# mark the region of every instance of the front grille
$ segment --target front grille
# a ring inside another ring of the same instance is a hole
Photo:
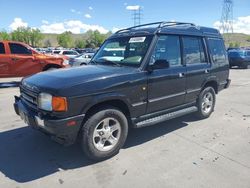
[[[34,108],[37,108],[38,98],[38,93],[35,92],[27,88],[25,88],[22,84],[20,87],[21,98],[25,103]]]

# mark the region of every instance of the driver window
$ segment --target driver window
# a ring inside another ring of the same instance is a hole
[[[15,43],[11,43],[9,44],[10,48],[11,54],[15,54],[26,55],[32,55],[32,51],[24,46],[20,44]]]
[[[157,43],[151,59],[151,64],[158,60],[165,60],[170,63],[169,64],[170,67],[179,66],[181,65],[181,58],[180,45],[180,41],[178,36],[164,35],[161,36],[159,36],[158,41]]]

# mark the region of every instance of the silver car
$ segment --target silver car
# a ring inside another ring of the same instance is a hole
[[[72,66],[79,66],[88,64],[92,58],[94,54],[95,53],[86,53],[79,55],[74,58],[70,58],[69,60],[69,64]]]

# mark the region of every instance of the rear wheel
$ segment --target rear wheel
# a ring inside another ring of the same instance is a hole
[[[122,146],[123,146],[127,137],[128,129],[128,122],[126,116],[119,110],[115,108],[111,107],[107,107],[99,110],[88,119],[84,125],[82,130],[81,145],[83,150],[87,157],[92,160],[99,161],[104,160],[113,156],[117,154]]]
[[[197,114],[198,118],[203,119],[208,118],[214,110],[216,99],[215,91],[214,91],[213,87],[206,87],[206,88],[202,90],[202,91],[199,95],[197,103],[198,110]]]

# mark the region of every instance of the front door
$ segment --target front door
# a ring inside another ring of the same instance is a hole
[[[152,64],[158,60],[163,60],[169,64],[169,68],[158,69],[154,70],[149,74],[148,79],[148,100],[147,113],[151,113],[171,108],[177,106],[182,105],[184,102],[186,91],[186,68],[182,62],[180,46],[180,37],[172,35],[160,35],[157,42],[155,49],[152,55],[150,63],[152,62]]]
[[[11,71],[13,75],[18,76],[25,76],[33,74],[38,72],[41,71],[41,65],[34,57],[32,53],[32,50],[28,49],[27,47],[22,45],[18,43],[10,43],[9,42],[10,52],[12,56]]]
[[[11,60],[9,55],[7,55],[4,45],[4,43],[0,42],[0,77],[4,77],[11,76],[10,65],[10,60]]]

